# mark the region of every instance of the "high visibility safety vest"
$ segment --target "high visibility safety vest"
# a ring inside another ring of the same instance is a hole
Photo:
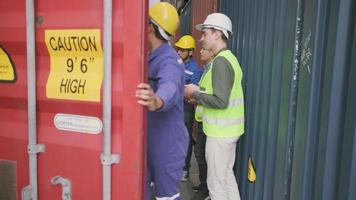
[[[234,81],[230,95],[228,107],[224,109],[220,109],[210,108],[201,105],[197,106],[196,113],[195,117],[197,121],[203,121],[203,129],[204,133],[208,136],[215,137],[232,137],[241,136],[244,132],[244,105],[243,92],[241,83],[242,79],[242,71],[237,59],[230,50],[224,50],[218,54],[215,58],[221,56],[227,59],[231,65],[233,69],[234,73]],[[212,81],[212,69],[214,66],[212,63],[212,65],[200,80],[199,85],[201,88],[205,88],[205,92],[210,95],[213,94]]]

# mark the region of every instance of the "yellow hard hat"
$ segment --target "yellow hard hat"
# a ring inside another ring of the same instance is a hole
[[[174,6],[173,7],[170,3],[164,2],[158,2],[149,9],[149,17],[155,22],[165,31],[171,35],[175,35],[175,33],[178,27],[179,21],[179,17],[177,11]]]
[[[193,37],[189,35],[185,35],[181,37],[177,42],[176,44],[175,42],[175,46],[180,48],[183,49],[195,49],[195,41]]]

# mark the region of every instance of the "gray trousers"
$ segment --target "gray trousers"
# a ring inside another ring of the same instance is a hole
[[[206,145],[206,156],[208,172],[207,175],[207,183],[210,194],[211,200],[240,200],[240,196],[237,183],[234,174],[233,167],[235,162],[236,150],[236,144],[239,137],[231,137],[223,138],[211,137],[207,136]]]

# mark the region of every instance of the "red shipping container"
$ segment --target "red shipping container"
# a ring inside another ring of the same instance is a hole
[[[25,199],[31,197],[30,180],[29,154],[37,154],[37,192],[39,200],[65,199],[65,195],[71,195],[71,199],[82,200],[94,200],[103,199],[103,181],[103,163],[107,164],[111,157],[102,157],[104,142],[104,130],[109,130],[111,137],[111,153],[119,158],[117,163],[107,165],[111,170],[111,186],[108,192],[112,199],[138,200],[143,198],[143,189],[145,162],[145,114],[135,97],[136,85],[143,80],[146,60],[146,34],[147,8],[146,1],[138,0],[113,0],[112,5],[112,53],[111,102],[111,106],[104,103],[104,58],[107,51],[103,50],[105,37],[104,24],[104,1],[93,0],[35,1],[33,18],[35,35],[35,52],[35,80],[29,80],[28,58],[26,30],[30,30],[26,20],[26,0],[0,0],[0,186],[0,199]],[[32,130],[36,135],[37,146],[29,145],[29,134]],[[103,105],[111,111],[109,124],[105,122]],[[35,127],[31,126],[31,108],[35,113]],[[31,92],[35,99],[36,108],[29,104]],[[31,91],[30,81],[35,82],[35,90]]]

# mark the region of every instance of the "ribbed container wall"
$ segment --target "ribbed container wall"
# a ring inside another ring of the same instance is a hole
[[[182,36],[187,34],[191,34],[191,27],[192,9],[192,0],[189,0],[185,6],[180,10],[180,25],[179,29],[181,37]]]
[[[244,81],[246,113],[246,133],[239,141],[236,172],[242,200],[279,200],[283,199],[300,200],[347,200],[356,199],[356,49],[356,2],[351,0],[220,0],[218,10],[232,18],[234,34],[230,46],[237,56],[244,71]],[[257,180],[253,183],[247,182],[248,158],[251,156],[257,175]]]

